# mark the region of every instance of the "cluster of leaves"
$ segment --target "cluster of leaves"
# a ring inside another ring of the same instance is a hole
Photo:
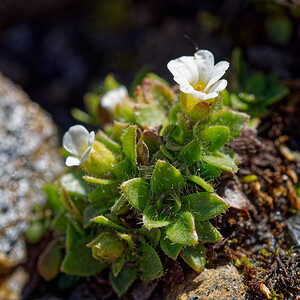
[[[112,171],[100,177],[95,177],[91,174],[84,174],[78,169],[69,171],[61,177],[57,186],[48,187],[49,202],[56,213],[53,225],[59,233],[57,241],[50,245],[40,259],[39,268],[45,278],[52,279],[60,270],[66,273],[81,276],[90,276],[96,274],[109,267],[109,278],[112,286],[118,295],[122,295],[138,277],[144,280],[151,280],[163,276],[163,265],[161,258],[165,255],[174,260],[180,255],[186,263],[199,273],[203,270],[206,261],[204,243],[221,241],[222,237],[220,233],[209,221],[225,211],[229,206],[227,202],[214,193],[213,181],[223,172],[235,173],[237,169],[234,155],[226,147],[226,143],[238,137],[248,119],[248,115],[226,108],[218,108],[208,120],[200,122],[191,121],[182,111],[174,92],[165,81],[153,74],[148,74],[135,89],[134,96],[126,98],[115,107],[110,117],[113,121],[112,125],[106,125],[105,131],[99,130],[96,135],[96,139],[106,146],[115,156],[117,163],[113,165]],[[85,119],[94,123],[104,122],[98,98],[98,105],[90,105],[90,115],[85,114]],[[106,82],[114,82],[110,76]],[[84,113],[77,111],[77,116]]]
[[[232,54],[233,77],[231,81],[230,89],[231,93],[229,95],[226,90],[222,94],[224,100],[224,104],[236,110],[246,112],[252,116],[260,118],[268,113],[268,108],[273,104],[279,101],[289,94],[289,89],[285,86],[279,83],[279,80],[277,75],[273,73],[267,75],[260,72],[254,72],[249,69],[244,60],[241,49],[235,48]]]

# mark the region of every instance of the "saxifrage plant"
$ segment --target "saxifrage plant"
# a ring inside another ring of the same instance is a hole
[[[63,146],[72,156],[67,156],[66,165],[71,167],[59,180],[57,186],[51,185],[46,188],[50,205],[56,213],[53,224],[57,231],[57,239],[50,244],[39,259],[39,271],[49,281],[60,272],[81,276],[92,276],[109,267],[109,278],[112,286],[118,295],[122,295],[138,277],[145,281],[161,277],[164,269],[161,257],[165,255],[174,260],[180,255],[184,261],[196,271],[201,272],[206,264],[204,244],[220,241],[222,236],[209,220],[225,212],[230,205],[214,192],[213,182],[222,172],[235,173],[238,169],[234,155],[225,145],[239,136],[249,118],[246,114],[237,112],[223,106],[219,93],[226,88],[227,81],[221,78],[229,66],[228,62],[222,61],[215,65],[212,53],[205,50],[198,50],[193,57],[185,56],[169,62],[168,67],[179,86],[178,96],[164,80],[153,74],[149,74],[142,79],[141,84],[136,86],[132,96],[110,76],[106,79],[105,92],[99,100],[95,94],[89,94],[87,100],[89,115],[78,110],[73,114],[89,123],[106,123],[103,130],[89,133],[87,129],[80,125],[73,126],[64,135]]]

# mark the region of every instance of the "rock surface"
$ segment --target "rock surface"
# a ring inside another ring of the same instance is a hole
[[[227,300],[238,300],[245,299],[246,292],[244,287],[240,276],[236,268],[232,265],[227,265],[223,266],[220,266],[214,269],[204,269],[202,273],[198,275],[194,273],[188,276],[182,284],[176,285],[166,297],[166,300],[214,300],[218,299]]]
[[[56,128],[51,119],[38,105],[30,101],[29,97],[18,87],[0,73],[0,193],[0,277],[4,276],[10,272],[11,268],[22,262],[26,259],[26,251],[23,235],[27,228],[31,213],[34,206],[45,202],[46,197],[42,190],[44,183],[53,181],[63,170],[63,163],[57,145],[57,133]]]

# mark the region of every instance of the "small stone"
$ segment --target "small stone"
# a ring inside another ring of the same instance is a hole
[[[188,275],[185,281],[181,284],[174,286],[164,299],[169,300],[189,300],[193,299],[202,300],[214,300],[219,299],[226,300],[226,299],[230,300],[234,299],[238,300],[245,299],[246,292],[242,282],[242,280],[236,268],[232,265],[227,265],[223,266],[219,266],[213,269],[205,269],[198,275],[195,273]]]
[[[4,281],[0,286],[0,299],[11,300],[17,300],[21,299],[21,293],[23,286],[27,283],[28,279],[28,275],[23,268],[24,267],[18,267],[9,278]]]
[[[296,248],[300,249],[300,215],[299,213],[287,219],[286,222],[289,234],[291,237],[294,244]]]

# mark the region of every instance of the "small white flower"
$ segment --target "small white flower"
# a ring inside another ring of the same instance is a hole
[[[95,135],[94,131],[89,133],[87,129],[80,125],[71,126],[68,131],[64,134],[63,139],[63,147],[70,153],[75,156],[68,156],[65,162],[67,166],[78,166],[87,159],[91,151],[93,143],[95,139]]]
[[[200,100],[206,100],[216,98],[222,90],[226,88],[227,84],[227,80],[221,78],[229,67],[229,63],[226,61],[222,61],[214,65],[214,56],[210,51],[204,50],[199,50],[192,56],[183,56],[169,62],[167,66],[169,70],[173,75],[175,80],[179,85],[179,90],[186,94],[191,94]]]
[[[121,102],[127,97],[128,97],[128,92],[125,86],[124,87],[123,85],[119,87],[109,91],[103,95],[101,102],[101,106],[109,111],[111,111],[115,108],[117,104]]]

